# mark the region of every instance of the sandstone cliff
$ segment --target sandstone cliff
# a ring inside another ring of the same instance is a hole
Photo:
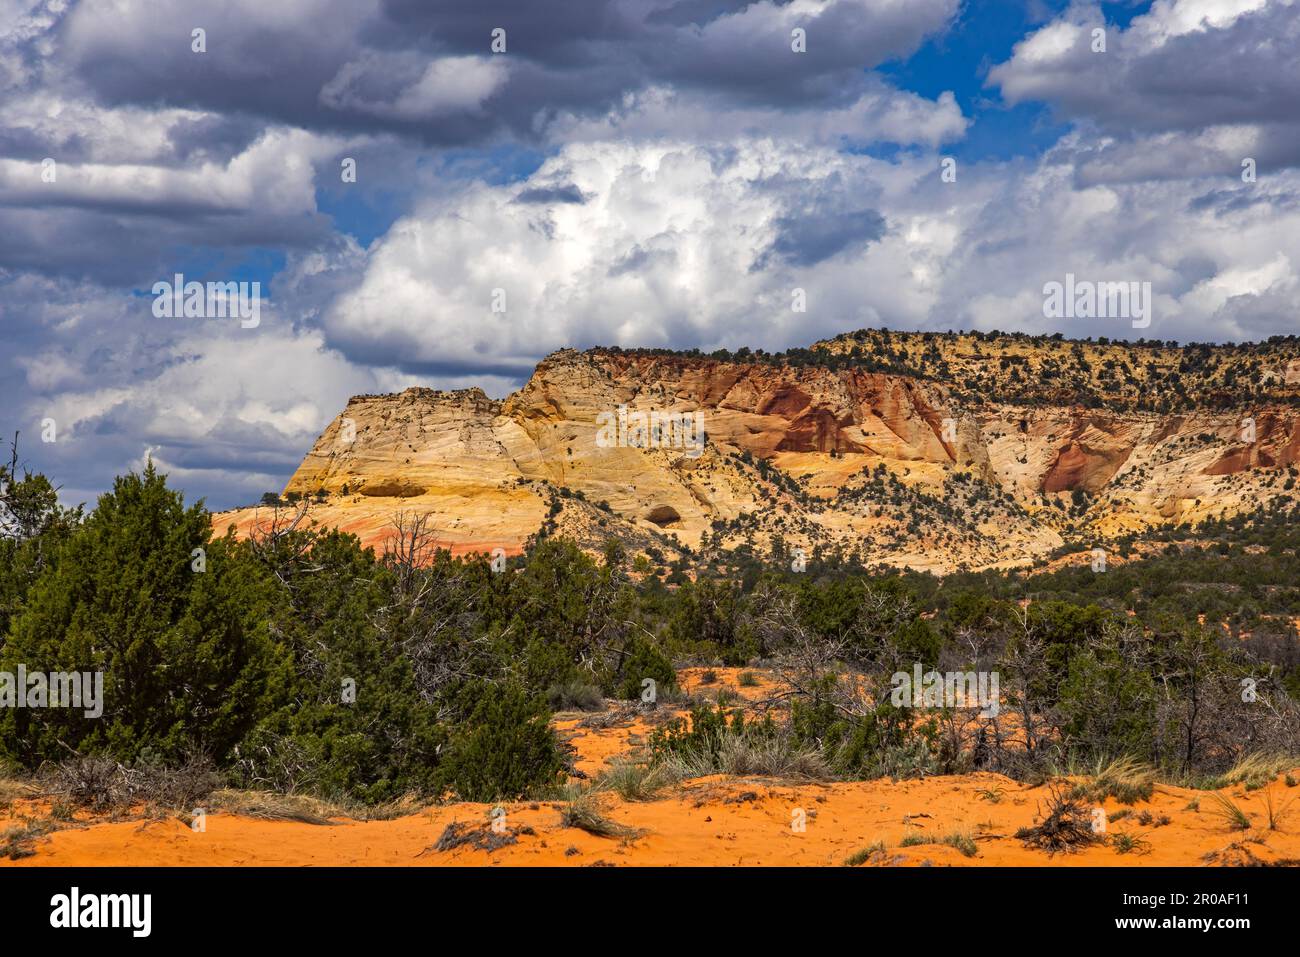
[[[572,535],[594,548],[609,535],[671,557],[693,550],[841,547],[873,561],[939,570],[1027,564],[1063,544],[1101,541],[1120,532],[1254,509],[1276,495],[1292,496],[1290,473],[1300,451],[1300,416],[1292,404],[1296,363],[1283,348],[1276,356],[1199,361],[1191,396],[1183,350],[1051,343],[885,334],[885,354],[858,335],[820,344],[797,361],[606,350],[556,352],[542,361],[522,389],[500,402],[475,389],[454,392],[414,389],[395,395],[354,397],[323,433],[286,486],[286,495],[318,499],[313,518],[378,543],[399,511],[429,513],[442,541],[459,551],[518,550],[538,529]],[[1224,399],[1221,378],[1244,363],[1263,388]],[[246,532],[266,510],[245,509],[217,518]],[[636,428],[653,414],[666,424],[661,432]]]

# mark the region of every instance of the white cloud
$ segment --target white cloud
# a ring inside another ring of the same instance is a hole
[[[1285,253],[1279,252],[1274,259],[1259,266],[1233,265],[1198,283],[1184,298],[1185,304],[1207,315],[1212,315],[1234,298],[1263,296],[1278,286],[1285,286],[1293,289],[1297,278],[1291,263]]]
[[[374,96],[366,92],[365,86],[385,85],[393,71],[408,65],[411,58],[368,51],[363,57],[348,63],[321,90],[320,101],[333,109],[355,111],[382,118],[410,121],[429,120],[457,113],[480,112],[483,103],[507,82],[509,70],[504,58],[493,56],[458,56],[439,58],[428,64],[416,78],[396,91],[384,90],[385,96]]]
[[[932,147],[962,138],[969,124],[951,92],[945,92],[932,101],[872,79],[858,99],[840,109],[782,110],[764,107],[722,107],[715,97],[657,86],[625,97],[616,109],[596,118],[562,114],[547,126],[547,136],[555,142],[569,144],[581,141],[653,141],[673,138],[698,144],[723,143],[761,136],[781,137],[837,147],[884,142]]]
[[[1229,26],[1244,14],[1264,9],[1268,6],[1268,0],[1158,0],[1139,26],[1140,30],[1149,37],[1152,45],[1169,38],[1212,29],[1222,29]]]
[[[1080,174],[1090,180],[1176,178],[1217,173],[1233,175],[1248,156],[1269,169],[1300,165],[1300,119],[1294,107],[1300,99],[1300,73],[1295,70],[1300,43],[1300,2],[1296,0],[1159,0],[1124,29],[1108,24],[1105,52],[1093,52],[1091,31],[1105,22],[1099,5],[1079,2],[1017,44],[1010,59],[991,68],[988,79],[1010,104],[1041,100],[1052,105],[1063,118],[1094,128],[1098,141],[1085,150]]]
[[[870,201],[880,188],[866,175],[874,160],[758,139],[718,149],[675,143],[645,144],[584,143],[565,148],[524,183],[501,186],[476,185],[451,204],[400,220],[370,252],[359,284],[338,299],[324,317],[331,337],[351,354],[378,353],[429,366],[529,368],[541,353],[576,342],[617,342],[627,345],[770,345],[788,335],[791,289],[833,269],[841,257],[859,258],[858,248],[877,237]],[[587,201],[531,203],[525,197],[563,187],[575,188]],[[849,214],[829,237],[816,231],[831,211]],[[494,289],[504,291],[506,312],[492,312]],[[806,243],[821,262],[798,267]],[[809,203],[833,200],[839,208],[806,209]],[[788,234],[787,255],[773,254]]]
[[[369,251],[360,283],[341,294],[324,315],[330,340],[348,353],[431,367],[507,367],[524,374],[540,354],[567,345],[787,347],[867,324],[946,329],[966,326],[1053,332],[1042,312],[1042,284],[1070,273],[1101,281],[1150,281],[1159,302],[1154,324],[1141,332],[1115,320],[1079,321],[1068,335],[1218,339],[1274,334],[1275,327],[1244,327],[1223,311],[1232,297],[1260,297],[1283,281],[1300,255],[1300,176],[1282,174],[1264,208],[1246,185],[1219,197],[1211,180],[1189,193],[1187,184],[1079,184],[1072,164],[1079,138],[1070,137],[1037,164],[966,164],[955,183],[941,183],[937,155],[908,155],[892,163],[784,141],[744,140],[724,148],[675,143],[584,143],[565,148],[524,183],[476,186],[459,200],[402,220]],[[835,226],[839,210],[880,213],[884,227],[841,242]],[[791,312],[791,290],[798,286],[808,293],[808,313]],[[506,314],[491,312],[493,289],[506,291]]]
[[[77,204],[107,206],[204,208],[229,212],[247,211],[261,215],[291,215],[315,211],[314,163],[338,150],[338,143],[300,130],[273,130],[226,164],[206,163],[188,168],[132,163],[57,163],[54,183],[43,180],[41,162],[0,159],[0,203]]]
[[[229,505],[278,487],[321,431],[354,394],[397,391],[412,385],[463,386],[465,381],[415,377],[381,366],[357,365],[326,346],[319,330],[293,329],[272,305],[265,306],[262,325],[247,331],[233,321],[153,319],[146,299],[119,300],[91,287],[76,288],[45,282],[42,289],[49,303],[49,322],[74,323],[57,334],[58,347],[30,351],[16,359],[24,379],[4,417],[5,426],[23,431],[26,454],[37,453],[50,473],[74,478],[69,496],[107,487],[112,477],[139,463],[133,457],[145,445],[157,450],[156,458],[190,481],[190,492],[212,492],[215,505]],[[35,441],[44,418],[55,419],[59,442],[46,446]],[[24,334],[35,339],[42,320],[32,315]],[[483,384],[502,388],[505,383],[489,381]]]

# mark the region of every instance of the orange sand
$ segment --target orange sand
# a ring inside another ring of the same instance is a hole
[[[694,780],[656,800],[633,804],[605,794],[601,806],[608,816],[641,832],[632,839],[598,837],[560,824],[560,803],[505,804],[507,828],[533,830],[517,834],[517,843],[491,852],[463,846],[444,853],[431,849],[449,822],[486,823],[490,805],[453,804],[390,821],[360,822],[341,820],[331,827],[209,814],[206,832],[196,833],[176,819],[103,823],[60,830],[36,843],[37,855],[11,863],[16,866],[67,865],[324,865],[579,866],[600,863],[627,865],[837,865],[858,849],[883,840],[888,849],[869,863],[892,865],[1019,865],[1168,866],[1205,864],[1210,854],[1220,863],[1300,861],[1300,819],[1291,818],[1279,832],[1266,830],[1261,792],[1232,794],[1256,825],[1249,832],[1233,831],[1206,810],[1208,795],[1180,788],[1158,787],[1151,801],[1135,807],[1172,818],[1169,825],[1140,827],[1132,817],[1110,825],[1109,831],[1140,834],[1151,845],[1145,853],[1122,854],[1109,845],[1053,857],[1024,847],[1012,834],[1033,820],[1046,788],[1025,788],[1000,775],[983,773],[895,783],[889,781],[796,785],[715,777]],[[972,834],[979,852],[973,859],[946,845],[898,846],[906,834],[945,834],[957,829]],[[799,834],[792,827],[795,809],[803,809],[807,829]],[[1279,782],[1272,784],[1276,800],[1296,793]],[[1200,795],[1203,810],[1186,811],[1189,800]],[[997,804],[980,794],[1001,790]]]
[[[854,852],[883,841],[887,848],[867,860],[872,865],[1190,866],[1211,863],[1300,862],[1300,788],[1289,788],[1281,775],[1268,786],[1275,808],[1294,802],[1276,830],[1268,829],[1264,793],[1237,786],[1224,790],[1251,818],[1250,830],[1233,830],[1212,812],[1210,793],[1158,784],[1150,801],[1134,805],[1126,819],[1108,822],[1108,834],[1133,834],[1146,843],[1125,854],[1109,843],[1054,857],[1024,846],[1014,832],[1035,823],[1050,795],[1046,786],[1028,787],[999,774],[976,773],[908,781],[814,783],[709,776],[666,788],[652,801],[628,802],[606,790],[597,797],[603,814],[637,833],[633,838],[601,837],[561,824],[562,802],[506,803],[505,825],[517,842],[491,851],[462,846],[443,852],[433,848],[450,822],[488,827],[492,805],[464,803],[436,806],[393,820],[363,822],[339,817],[331,826],[266,820],[210,811],[204,832],[195,832],[176,818],[107,820],[82,812],[29,845],[36,854],[13,862],[0,857],[0,866],[245,865],[503,866],[524,865],[839,865]],[[563,714],[554,721],[558,734],[576,750],[574,767],[592,779],[614,761],[640,756],[651,729],[681,711],[666,707],[652,714],[627,706],[598,715]],[[780,690],[777,676],[755,671],[759,687],[740,687],[740,668],[694,668],[682,670],[678,679],[687,692],[712,696],[723,686],[752,702]],[[52,803],[19,790],[0,803],[0,832],[29,818],[48,819]],[[955,831],[971,836],[977,845],[975,858],[942,844],[899,846],[909,834],[949,835]],[[1122,806],[1109,799],[1103,807],[1113,816]],[[1144,826],[1137,820],[1142,811],[1157,819]],[[701,684],[705,671],[714,671],[717,680]]]

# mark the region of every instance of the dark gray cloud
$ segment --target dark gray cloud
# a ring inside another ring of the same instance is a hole
[[[799,14],[789,4],[673,4],[664,0],[571,0],[560,5],[507,0],[328,4],[314,0],[282,0],[273,11],[247,2],[200,10],[175,0],[104,7],[77,5],[49,32],[60,71],[105,105],[160,105],[229,114],[247,114],[330,132],[394,131],[430,143],[475,143],[500,133],[535,138],[551,114],[599,115],[628,93],[657,85],[718,91],[738,103],[809,109],[843,105],[856,99],[866,83],[863,71],[912,50],[927,36],[943,29],[959,8],[956,0],[917,0],[908,4],[855,0],[834,0],[813,13]],[[467,99],[462,108],[433,111],[377,109],[417,90],[429,62],[448,57],[487,59],[506,74],[481,100]],[[796,26],[808,32],[808,53],[791,51],[791,30]],[[489,49],[493,29],[506,30],[506,54],[494,57]],[[206,53],[192,52],[190,35],[195,27],[206,30]]]
[[[244,256],[241,251],[259,247],[302,248],[318,246],[332,233],[328,218],[314,213],[291,217],[240,215],[212,209],[199,201],[162,203],[87,196],[67,205],[39,205],[27,199],[19,205],[0,206],[0,267],[49,276],[91,280],[109,287],[139,288],[170,275],[199,249],[207,250],[205,257],[223,251],[233,253],[236,262]]]
[[[670,268],[678,262],[678,254],[675,248],[651,248],[638,244],[628,253],[608,268],[607,273],[611,278],[627,275],[636,275],[663,268]]]
[[[1188,204],[1189,209],[1200,212],[1210,212],[1220,218],[1254,209],[1267,213],[1294,212],[1300,208],[1300,198],[1289,192],[1259,188],[1254,185],[1243,185],[1231,188],[1211,190],[1195,197]]]
[[[857,249],[868,242],[879,239],[885,233],[886,225],[884,217],[875,209],[844,209],[821,203],[781,217],[776,222],[778,235],[770,251],[792,265],[803,266],[814,265],[846,251]],[[765,266],[765,258],[759,262]]]
[[[177,164],[189,164],[207,162],[225,162],[246,151],[262,133],[262,125],[246,116],[206,114],[200,116],[179,118],[168,130],[168,139]]]
[[[552,186],[540,186],[523,190],[514,200],[519,203],[540,205],[557,204],[582,204],[585,200],[584,194],[579,188],[571,184]]]

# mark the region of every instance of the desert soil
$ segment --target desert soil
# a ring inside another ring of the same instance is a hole
[[[1235,830],[1213,813],[1210,792],[1164,785],[1107,827],[1108,833],[1139,837],[1136,848],[1122,854],[1113,841],[1055,857],[1025,846],[1014,833],[1039,821],[1050,792],[1046,786],[1028,787],[1000,774],[973,773],[916,780],[816,783],[716,776],[689,780],[643,802],[627,802],[611,792],[599,796],[601,813],[636,833],[631,837],[601,837],[561,823],[562,801],[505,803],[505,837],[495,849],[480,849],[468,843],[444,851],[435,848],[450,823],[490,836],[491,804],[458,803],[434,806],[391,820],[359,821],[340,817],[325,825],[208,813],[205,830],[196,832],[176,817],[137,815],[111,821],[82,812],[30,846],[36,853],[0,866],[196,866],[201,865],[528,866],[648,865],[653,866],[840,865],[857,851],[882,842],[885,848],[866,857],[865,866],[1190,866],[1215,864],[1300,863],[1300,800],[1275,830],[1267,827],[1266,793],[1277,808],[1300,795],[1279,776],[1266,788],[1249,791],[1238,785],[1223,791],[1251,817],[1250,830]],[[607,728],[583,724],[584,715],[559,715],[556,730],[576,751],[575,769],[591,777],[639,748],[654,725],[643,716],[628,714]],[[0,806],[0,830],[50,814],[49,799],[17,797]],[[766,695],[775,678],[761,674],[759,687],[739,687],[737,669],[719,669],[711,688],[725,687],[752,700]],[[943,844],[901,844],[911,835],[940,835],[966,832],[975,840],[975,857]],[[700,690],[700,668],[682,674],[686,690]],[[1109,817],[1123,808],[1110,798],[1104,804]]]

